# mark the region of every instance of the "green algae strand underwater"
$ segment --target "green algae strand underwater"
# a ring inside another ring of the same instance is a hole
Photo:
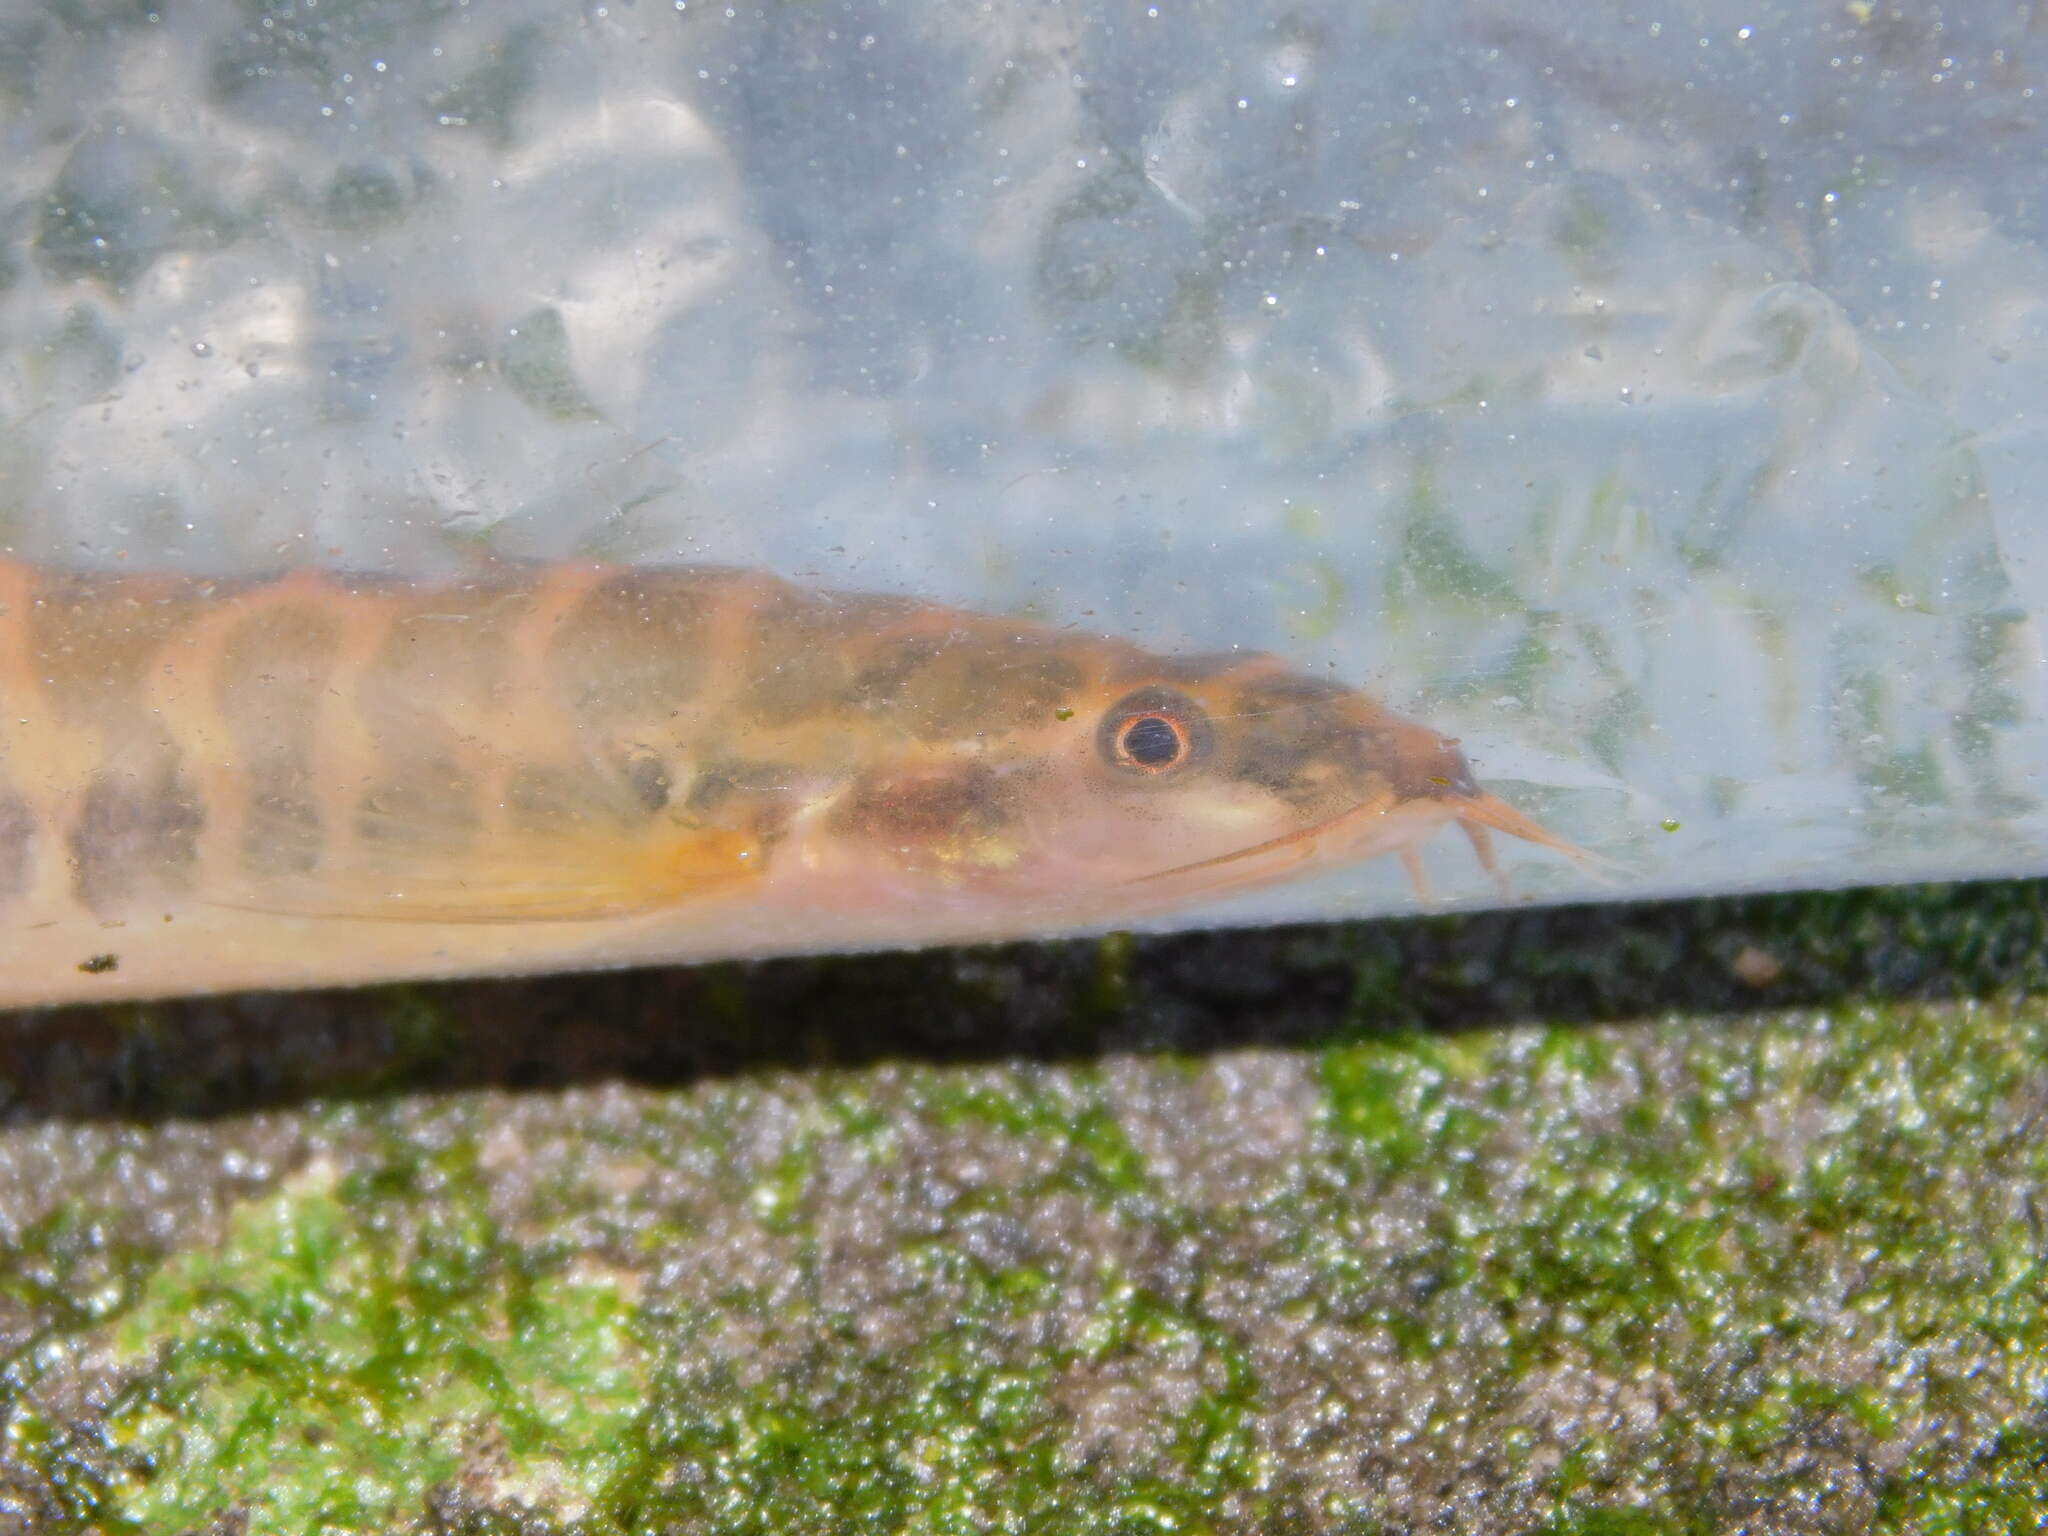
[[[2021,1531],[2048,1505],[2048,886],[2006,884],[1476,917],[290,999],[244,999],[0,1021],[0,1532],[1396,1532]]]

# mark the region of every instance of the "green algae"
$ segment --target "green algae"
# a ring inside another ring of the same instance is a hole
[[[1479,605],[1499,605],[1505,612],[1517,604],[1512,583],[1473,548],[1443,509],[1432,477],[1419,475],[1408,496],[1409,515],[1401,535],[1399,557],[1387,577],[1387,597],[1394,602],[1412,592],[1439,599],[1451,599]]]
[[[420,1509],[425,1489],[461,1479],[488,1481],[501,1499],[582,1510],[602,1487],[615,1439],[630,1423],[645,1393],[627,1298],[602,1266],[548,1270],[506,1240],[482,1205],[467,1142],[434,1156],[399,1142],[385,1159],[345,1179],[333,1162],[315,1161],[269,1196],[239,1206],[218,1246],[184,1252],[158,1270],[114,1328],[114,1357],[142,1369],[109,1416],[109,1438],[135,1472],[108,1502],[140,1532],[180,1532],[237,1509],[250,1536],[318,1530],[382,1530]],[[414,1225],[402,1212],[430,1186],[434,1219]]]
[[[591,421],[602,416],[581,383],[574,366],[568,330],[558,308],[543,305],[523,315],[507,329],[498,346],[497,369],[515,394],[542,416],[559,421]]]
[[[1460,1355],[1459,1375],[1476,1401],[1509,1397],[1532,1375],[1573,1360],[1616,1380],[1658,1384],[1659,1413],[1635,1434],[1582,1441],[1543,1482],[1554,1530],[1606,1529],[1618,1512],[1581,1507],[1622,1498],[1649,1530],[1685,1529],[1718,1479],[1783,1460],[1794,1446],[1857,1447],[1866,1465],[1948,1411],[1976,1421],[1977,1436],[1914,1454],[1902,1471],[1872,1480],[1871,1497],[1906,1530],[1945,1501],[1966,1509],[1985,1476],[2033,1485],[2039,1473],[2008,1453],[2026,1439],[2048,1388],[2048,1265],[2030,1195],[2048,1179],[2048,1144],[2031,1132],[2048,1045],[2048,1015],[2037,1005],[1991,1015],[1890,1007],[1618,1034],[1487,1035],[1459,1061],[1425,1038],[1342,1047],[1324,1060],[1329,1116],[1372,1170],[1421,1184],[1435,1218],[1425,1242],[1405,1244],[1398,1261],[1432,1276],[1426,1303],[1380,1319],[1422,1359]],[[1775,1500],[1825,1495],[1830,1480],[1798,1468],[1766,1480]],[[1502,1336],[1498,1352],[1471,1349],[1470,1319]],[[1788,1143],[1781,1120],[1790,1107],[1811,1125]],[[1846,1506],[1830,1528],[1855,1528]]]
[[[2048,891],[2019,883],[1487,917],[572,981],[22,1018],[0,1048],[0,1530],[559,1532],[1573,1532],[2029,1530],[2048,1493],[2048,1013]],[[900,1017],[894,1050],[876,1050],[879,1013]]]

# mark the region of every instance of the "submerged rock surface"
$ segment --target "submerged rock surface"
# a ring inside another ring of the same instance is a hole
[[[37,1015],[0,1021],[0,1532],[1599,1531],[2021,1529],[2048,1500],[2048,1234],[2040,1205],[2048,1174],[2048,886],[2027,883],[1599,909]]]

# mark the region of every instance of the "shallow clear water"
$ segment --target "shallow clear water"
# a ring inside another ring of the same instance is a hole
[[[1463,740],[1485,781],[1634,875],[1605,888],[1541,852],[1515,856],[1518,888],[1544,898],[2042,870],[2048,847],[2041,612],[2048,606],[2048,293],[2044,37],[2020,5],[1954,10],[1693,4],[1626,14],[1577,6],[740,4],[218,0],[150,9],[140,0],[0,1],[0,530],[15,553],[64,563],[233,570],[302,562],[447,573],[486,553],[756,563],[823,585],[892,589],[1122,633],[1158,648],[1264,647],[1362,684]],[[1406,905],[1398,871],[1372,866],[1261,896],[1242,912],[1334,916]],[[1449,839],[1430,861],[1445,896],[1487,900],[1492,888]]]

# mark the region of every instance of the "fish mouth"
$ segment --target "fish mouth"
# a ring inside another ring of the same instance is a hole
[[[1391,792],[1369,798],[1317,822],[1236,850],[1131,878],[1138,885],[1224,869],[1268,856],[1293,855],[1271,870],[1244,870],[1244,881],[1221,880],[1220,887],[1276,878],[1325,854],[1325,862],[1362,859],[1394,851],[1408,858],[1448,820],[1455,820],[1465,833],[1483,867],[1505,888],[1488,833],[1495,830],[1566,855],[1596,875],[1612,874],[1619,866],[1554,834],[1495,795],[1479,790],[1457,789],[1441,795],[1408,798]]]

